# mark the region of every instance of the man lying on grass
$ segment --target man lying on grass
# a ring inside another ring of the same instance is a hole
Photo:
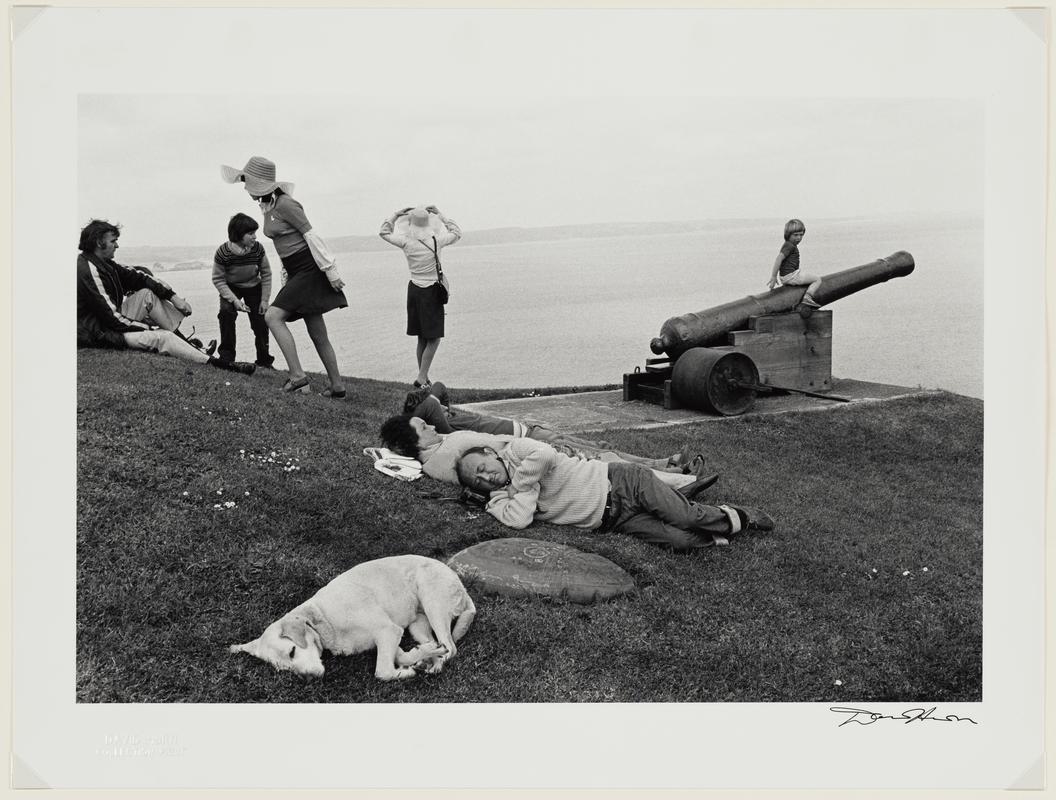
[[[466,451],[456,466],[461,485],[488,497],[484,508],[505,525],[521,530],[537,520],[602,532],[613,531],[629,534],[649,542],[685,551],[725,542],[727,536],[744,531],[773,531],[774,521],[760,510],[726,504],[717,507],[693,501],[701,486],[675,490],[656,479],[655,474],[639,465],[617,462],[607,463],[570,458],[545,443],[519,438],[499,450],[483,446]]]
[[[409,392],[406,397],[403,410],[405,414],[415,417],[434,427],[438,434],[450,434],[457,431],[468,431],[514,437],[524,437],[545,442],[567,455],[613,461],[617,460],[641,464],[651,469],[680,473],[688,472],[691,466],[687,451],[660,459],[651,459],[615,450],[609,443],[589,440],[560,432],[534,421],[522,421],[450,407],[447,388],[439,381],[428,387]],[[696,456],[702,462],[704,457]]]
[[[459,484],[455,466],[463,454],[471,448],[484,446],[499,450],[518,438],[511,434],[502,434],[470,430],[457,430],[447,434],[439,434],[435,427],[420,417],[409,414],[392,416],[382,424],[380,437],[384,446],[395,453],[421,461],[424,473],[435,479],[449,483]],[[602,462],[634,463],[653,474],[660,481],[676,488],[689,485],[699,480],[708,480],[710,485],[717,480],[717,474],[705,478],[703,456],[694,458],[696,473],[685,473],[681,467],[669,466],[671,459],[648,459],[602,448],[596,443],[575,446],[565,443],[567,439],[563,435],[550,431],[555,440],[552,446],[567,457]]]

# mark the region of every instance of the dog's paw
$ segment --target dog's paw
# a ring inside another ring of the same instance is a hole
[[[440,658],[429,660],[424,660],[415,664],[414,669],[421,674],[434,675],[438,674],[442,671],[445,661]]]
[[[428,642],[417,646],[418,653],[421,660],[430,660],[445,655],[448,649],[443,645],[436,642]]]
[[[409,667],[395,667],[391,673],[384,674],[376,672],[375,677],[383,681],[404,680],[416,677],[418,673],[415,668]]]
[[[419,660],[412,666],[417,672],[428,674],[437,674],[441,671],[447,659],[448,650],[444,645],[434,642],[418,645]]]

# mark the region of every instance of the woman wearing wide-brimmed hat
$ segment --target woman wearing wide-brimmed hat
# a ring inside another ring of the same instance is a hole
[[[329,340],[323,314],[334,309],[348,307],[342,290],[344,283],[324,242],[313,230],[301,204],[292,197],[293,184],[276,181],[276,165],[267,159],[254,155],[242,169],[221,166],[221,176],[228,183],[243,182],[247,192],[259,204],[264,216],[263,233],[272,240],[288,279],[265,312],[265,320],[288,364],[289,376],[282,391],[310,391],[308,379],[299,360],[296,345],[286,323],[302,318],[329,377],[330,386],[321,394],[338,399],[346,394],[333,348]]]
[[[379,233],[380,238],[404,250],[410,272],[407,294],[407,335],[417,337],[417,358],[419,371],[413,385],[417,387],[430,387],[429,371],[445,327],[444,305],[447,301],[449,285],[440,265],[439,252],[442,248],[459,240],[462,232],[456,222],[447,218],[434,206],[405,208],[395,212],[382,223]],[[408,217],[406,227],[401,230],[396,230],[397,222],[404,216]]]

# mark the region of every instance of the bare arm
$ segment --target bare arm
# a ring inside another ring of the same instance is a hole
[[[777,278],[780,267],[785,258],[785,254],[783,251],[778,254],[773,266],[768,286],[771,289],[775,288],[777,284]]]

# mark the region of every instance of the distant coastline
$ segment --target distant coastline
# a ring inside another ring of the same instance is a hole
[[[459,248],[561,241],[580,239],[606,239],[626,237],[657,236],[749,228],[775,225],[774,218],[732,218],[722,219],[677,221],[596,223],[535,227],[507,227],[477,230],[463,229],[464,236]],[[210,268],[218,242],[207,245],[133,245],[121,247],[118,260],[124,263],[148,266],[157,271],[169,272]],[[375,235],[344,235],[326,238],[328,244],[336,254],[387,251],[390,247]],[[968,212],[937,212],[913,215],[914,220],[925,218],[939,220],[962,219],[981,219],[981,215]],[[896,218],[905,215],[892,213],[875,215],[831,218],[814,222],[848,224],[870,219]]]

